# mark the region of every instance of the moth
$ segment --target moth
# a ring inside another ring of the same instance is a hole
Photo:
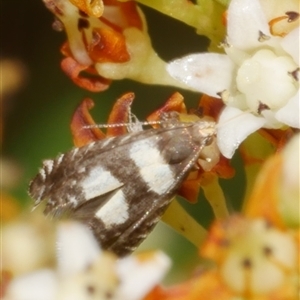
[[[119,256],[123,256],[133,251],[147,236],[159,220],[189,172],[194,168],[203,148],[211,143],[215,134],[215,123],[210,121],[184,122],[172,118],[166,122],[162,122],[159,128],[154,128],[129,132],[121,136],[106,138],[72,150],[59,156],[52,160],[45,160],[39,172],[30,184],[29,193],[37,206],[42,200],[47,201],[44,213],[59,217],[65,213],[71,218],[84,222],[91,228],[101,247],[115,253]]]

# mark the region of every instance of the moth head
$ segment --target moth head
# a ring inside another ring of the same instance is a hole
[[[200,121],[202,122],[198,122],[198,126],[196,126],[197,133],[196,137],[200,140],[202,139],[203,148],[197,162],[202,168],[205,171],[209,171],[219,162],[220,158],[220,153],[216,140],[216,123],[212,121]]]
[[[206,137],[204,142],[205,146],[206,147],[210,145],[215,141],[215,137],[211,135],[212,136],[208,136]]]

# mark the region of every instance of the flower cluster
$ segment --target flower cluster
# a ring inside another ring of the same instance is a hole
[[[141,299],[160,281],[170,265],[170,261],[168,257],[159,251],[145,254],[133,257],[129,257],[119,260],[112,254],[101,251],[90,230],[85,226],[79,223],[73,222],[63,222],[58,225],[56,237],[57,250],[57,265],[56,269],[45,268],[16,278],[12,281],[6,289],[4,299],[35,299],[52,300],[59,299],[64,300],[103,299],[136,300]],[[21,246],[28,245],[38,240],[37,234]],[[22,238],[22,230],[20,225],[15,225],[19,227],[19,232],[15,235],[15,239]],[[34,226],[28,222],[27,227],[33,231],[35,230]],[[20,271],[17,266],[14,267],[13,271]],[[12,267],[8,262],[5,267]],[[27,240],[31,235],[25,234]],[[4,240],[9,243],[9,238]],[[41,248],[37,250],[42,253]],[[41,254],[45,256],[46,251]],[[35,257],[34,261],[39,261]],[[5,256],[9,256],[7,252]]]
[[[182,86],[182,84],[176,82],[166,71],[166,63],[159,58],[151,46],[151,41],[147,33],[147,28],[144,17],[142,12],[133,1],[123,2],[115,0],[104,1],[105,9],[102,9],[102,1],[93,1],[93,5],[87,1],[51,0],[44,0],[47,7],[57,18],[54,24],[55,28],[60,30],[63,28],[66,32],[69,40],[64,44],[61,50],[66,57],[61,64],[62,68],[67,75],[79,86],[92,91],[103,91],[109,87],[111,80],[118,80],[127,78],[145,83],[154,84],[165,84]],[[86,73],[94,75],[94,79],[88,76],[79,76],[82,71]]]
[[[174,61],[168,65],[168,71],[175,78],[185,83],[194,89],[214,97],[219,96],[226,105],[219,118],[221,124],[228,123],[220,127],[218,138],[218,144],[223,154],[227,157],[232,157],[236,148],[248,135],[262,127],[275,129],[282,128],[287,125],[296,128],[300,128],[299,103],[299,9],[296,2],[289,1],[291,10],[287,11],[286,3],[277,4],[276,11],[266,14],[276,5],[271,1],[262,1],[266,7],[262,6],[259,0],[250,1],[232,0],[227,10],[227,36],[222,45],[226,54],[209,53],[189,55]],[[281,17],[276,17],[280,11]]]

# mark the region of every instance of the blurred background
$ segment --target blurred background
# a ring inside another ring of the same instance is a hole
[[[1,164],[2,196],[9,197],[18,202],[25,208],[32,205],[32,201],[27,194],[28,183],[35,175],[44,159],[53,158],[59,153],[67,151],[72,148],[72,139],[69,128],[70,119],[74,110],[84,97],[91,97],[96,104],[92,114],[96,122],[105,123],[114,101],[125,92],[133,91],[136,95],[132,110],[140,120],[162,105],[172,93],[179,90],[174,88],[144,85],[129,80],[115,81],[107,91],[100,93],[90,93],[74,85],[69,78],[64,75],[60,68],[61,55],[59,49],[66,38],[64,32],[57,32],[52,29],[53,17],[40,0],[1,0],[1,84],[1,103],[2,151]],[[163,59],[167,61],[189,53],[205,51],[208,45],[208,40],[195,34],[194,29],[145,7],[142,7],[147,19],[149,31],[154,48]],[[161,223],[143,244],[140,249],[163,249],[172,259],[174,263],[169,282],[188,277],[198,258],[198,249]],[[244,174],[240,167],[240,159],[237,154],[232,163],[237,169],[237,176],[229,181],[223,181],[225,194],[230,202],[229,207],[234,211],[239,210],[244,190]],[[211,209],[201,194],[198,204],[194,205],[181,201],[188,211],[202,224],[207,227],[212,219]],[[199,94],[181,90],[188,108],[195,108],[200,98]]]

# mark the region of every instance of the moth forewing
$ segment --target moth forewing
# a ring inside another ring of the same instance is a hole
[[[125,255],[136,248],[158,221],[177,191],[181,184],[195,164],[203,148],[208,144],[215,133],[215,122],[199,122],[190,123],[176,123],[165,128],[153,129],[130,133],[120,136],[102,140],[92,143],[80,148],[75,148],[53,160],[47,161],[39,173],[30,184],[29,193],[36,200],[36,204],[43,200],[47,200],[45,213],[57,215],[67,210],[71,217],[85,222],[91,227],[97,239],[102,247],[112,251],[119,255]]]

